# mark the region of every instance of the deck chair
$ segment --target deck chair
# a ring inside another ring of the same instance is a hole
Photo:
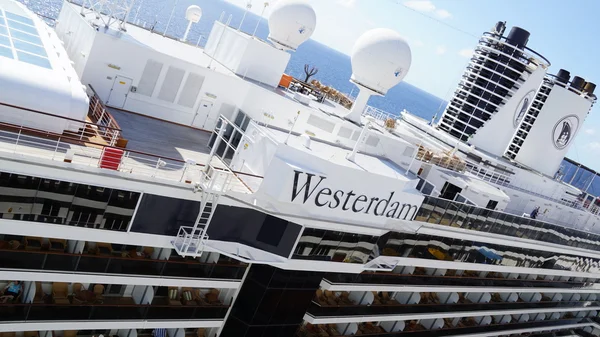
[[[181,298],[179,290],[177,287],[168,287],[168,299],[169,305],[182,305],[180,298],[181,300]]]
[[[93,291],[96,297],[96,301],[100,303],[103,302],[104,298],[103,293],[104,295],[104,289],[105,291],[104,285],[100,284],[95,284],[97,285],[94,285]]]
[[[197,305],[193,291],[194,290],[190,287],[182,287],[181,291],[181,295],[183,304],[188,305]]]
[[[55,304],[70,304],[70,302],[68,298],[69,293],[68,292],[68,284],[63,282],[54,282],[52,285],[52,296]]]
[[[36,288],[35,295],[33,299],[33,303],[44,303],[46,294],[43,291],[42,285],[41,282],[37,281],[34,283],[36,284]]]

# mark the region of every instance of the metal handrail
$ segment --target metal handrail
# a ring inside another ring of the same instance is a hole
[[[92,125],[96,125],[95,124],[80,120],[68,117],[62,116],[33,109],[27,108],[21,106],[13,105],[8,103],[0,102],[0,106],[5,106],[11,108],[27,111],[42,115],[60,119],[62,120],[74,122],[82,124]],[[121,130],[113,127],[107,126],[103,126],[114,131],[121,131]]]
[[[391,119],[396,120],[400,118],[400,116],[371,106],[367,105],[364,110],[362,114],[366,116],[370,116],[374,118],[375,118],[376,121],[385,123],[386,119]]]
[[[505,46],[512,47],[513,50],[517,50],[521,52],[523,52],[523,50],[521,50],[512,45],[507,42],[507,37],[501,36],[498,39],[498,35],[493,33],[487,32],[485,32],[482,37],[483,38],[494,40],[503,43]],[[540,58],[544,61],[545,61],[548,67],[551,66],[551,62],[542,55],[532,49],[528,47],[524,46],[523,49],[534,54],[536,56]]]
[[[80,165],[104,168],[110,167],[112,170],[170,181],[184,182],[201,181],[205,164],[188,163],[183,160],[139,151],[123,149],[88,139],[89,134],[86,127],[78,133],[71,133],[59,134],[22,125],[0,122],[0,152],[6,152],[29,156],[36,158],[45,158],[57,161],[65,161]],[[253,191],[241,181],[240,176],[245,176],[262,179],[264,177],[244,172],[230,171],[236,179],[229,184],[230,188],[246,193]],[[25,109],[27,111],[71,122],[76,122],[78,126],[87,126],[93,124],[30,109]],[[103,156],[107,149],[122,151],[122,156],[117,158]],[[229,170],[219,167],[212,167],[216,171]],[[15,108],[19,107],[3,104]]]
[[[117,140],[122,139],[122,131],[117,121],[108,110],[100,98],[91,84],[87,84],[91,92],[87,92],[90,99],[88,114],[88,117],[98,126],[103,128],[108,127],[101,136],[112,146],[116,145]]]

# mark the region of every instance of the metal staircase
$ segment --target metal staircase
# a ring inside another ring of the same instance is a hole
[[[212,166],[208,165],[206,170],[202,172],[202,181],[197,183],[194,190],[200,193],[201,202],[199,212],[193,227],[187,226],[180,227],[177,236],[172,242],[173,245],[178,254],[184,257],[190,256],[195,257],[200,257],[206,247],[206,243],[209,238],[206,232],[218,203],[219,197],[229,189],[230,182],[234,178],[234,174],[228,169],[216,169]]]

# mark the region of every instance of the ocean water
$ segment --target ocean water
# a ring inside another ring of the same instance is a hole
[[[243,9],[221,0],[136,0],[129,17],[129,21],[146,27],[153,27],[157,33],[165,33],[170,36],[183,37],[188,22],[184,18],[185,10],[189,5],[196,4],[202,8],[203,15],[199,23],[193,25],[188,37],[188,41],[204,45],[215,20],[221,20],[228,23],[234,27],[239,27],[244,13]],[[289,64],[285,72],[297,78],[304,79],[304,65],[308,64],[318,68],[319,72],[310,79],[316,79],[327,85],[335,88],[341,92],[355,96],[358,91],[355,85],[349,82],[352,71],[350,57],[314,40],[309,40],[300,46],[297,51],[293,53]],[[439,114],[446,104],[443,100],[407,83],[403,82],[389,90],[385,97],[371,97],[369,105],[398,115],[403,109],[429,120],[435,113]],[[62,5],[62,0],[19,0],[33,11],[47,17],[56,18]],[[244,31],[250,33],[256,31],[256,36],[266,41],[269,32],[267,20],[249,12],[240,28]],[[173,15],[167,29],[169,18],[173,9]],[[263,3],[255,0],[255,7]]]

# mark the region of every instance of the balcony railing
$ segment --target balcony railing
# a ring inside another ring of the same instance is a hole
[[[360,274],[329,274],[323,277],[331,283],[338,284],[358,284],[424,286],[450,286],[473,287],[497,287],[520,288],[530,288],[534,287],[543,288],[580,288],[588,286],[590,283],[582,282],[578,282],[521,279],[490,278],[459,276],[410,275],[406,275],[387,272],[364,272]]]
[[[467,229],[482,232],[486,232],[539,241],[590,250],[600,250],[600,235],[524,217],[472,206],[434,197],[426,197],[414,220]]]
[[[142,258],[128,258],[102,255],[78,254],[21,250],[4,250],[0,251],[0,267],[10,269],[44,270],[89,273],[101,273],[127,275],[144,275],[162,277],[206,278],[217,279],[232,279],[237,280],[241,279],[245,271],[246,266],[242,265],[210,263],[204,263],[189,261],[158,260]]]
[[[417,314],[432,313],[465,312],[465,316],[469,316],[468,312],[475,311],[502,311],[534,309],[578,308],[582,310],[589,308],[600,306],[600,302],[582,301],[539,302],[506,302],[472,303],[438,304],[424,304],[404,305],[400,304],[392,305],[350,305],[324,306],[313,301],[307,312],[316,317],[360,316]]]
[[[1,303],[0,308],[0,321],[55,321],[59,320],[72,321],[117,320],[207,320],[224,319],[229,306],[214,305],[210,306],[186,306],[164,305],[137,305],[83,304],[79,305],[65,304],[15,304]]]
[[[521,330],[526,330],[540,328],[546,328],[543,330],[560,330],[560,326],[564,326],[578,324],[582,326],[592,325],[593,321],[588,318],[572,318],[568,319],[549,320],[526,322],[519,322],[504,324],[496,324],[476,326],[454,327],[449,327],[437,330],[407,331],[392,332],[375,334],[363,334],[360,336],[395,337],[409,336],[412,337],[431,337],[454,336],[463,336],[480,333],[487,334],[494,332],[498,333],[494,335],[505,335],[501,332],[507,331],[506,335],[512,334],[508,331]],[[319,337],[322,335],[316,334],[298,333],[296,337]],[[345,337],[339,335],[334,337]]]

